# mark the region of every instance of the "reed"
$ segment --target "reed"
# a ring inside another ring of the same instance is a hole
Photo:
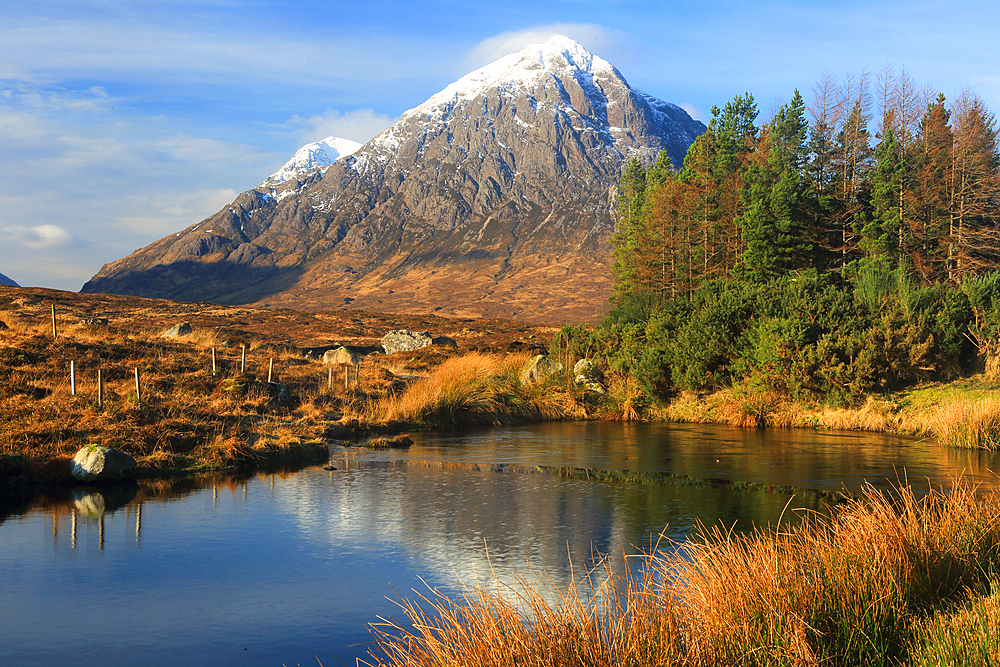
[[[471,586],[456,603],[438,594],[401,604],[409,623],[390,622],[372,627],[381,653],[373,658],[382,666],[467,665],[673,665],[689,667],[716,665],[813,665],[992,664],[980,661],[935,662],[932,658],[970,638],[996,651],[997,594],[990,584],[1000,572],[1000,496],[982,493],[959,480],[950,492],[933,491],[922,497],[905,485],[888,494],[869,488],[863,496],[826,515],[811,514],[789,530],[779,528],[738,536],[724,530],[703,531],[695,540],[646,556],[643,572],[615,576],[609,571],[594,584],[594,572],[566,589],[518,580],[512,588],[495,583]]]
[[[931,422],[931,430],[946,445],[963,448],[997,450],[1000,446],[1000,398],[988,397],[974,400],[955,400],[939,409],[935,412]]]

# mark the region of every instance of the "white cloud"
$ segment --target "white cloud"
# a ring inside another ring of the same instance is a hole
[[[395,123],[398,118],[393,118],[370,109],[360,109],[344,113],[337,110],[328,110],[323,113],[307,117],[293,116],[289,122],[290,126],[303,128],[304,132],[300,140],[302,145],[320,140],[330,136],[335,136],[365,143]]]
[[[705,122],[706,118],[703,112],[693,104],[684,102],[686,103],[678,103],[679,106],[690,115],[693,119]]]
[[[105,263],[112,261],[167,234],[178,231],[214,213],[236,197],[238,192],[261,182],[274,162],[285,158],[245,144],[195,136],[178,129],[179,123],[167,117],[143,116],[103,96],[103,90],[93,89],[75,93],[18,83],[0,98],[0,193],[0,273],[16,273],[18,283],[76,290]]]
[[[0,227],[0,239],[5,241],[19,243],[31,249],[41,249],[71,245],[74,241],[73,237],[64,229],[56,225],[50,224],[45,224],[32,227],[28,227],[16,225],[11,225]]]
[[[626,50],[619,46],[627,42],[625,33],[598,25],[586,23],[554,23],[517,31],[507,31],[481,41],[467,54],[467,61],[471,70],[494,61],[508,54],[516,52],[532,44],[542,43],[555,35],[563,35],[577,41],[593,53],[615,64],[631,59]]]

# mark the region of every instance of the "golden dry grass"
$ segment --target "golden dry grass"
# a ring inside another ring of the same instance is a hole
[[[1000,496],[982,494],[960,481],[953,490],[919,497],[908,487],[888,494],[869,489],[864,498],[842,507],[831,516],[812,515],[791,530],[778,529],[741,536],[716,529],[670,554],[651,554],[643,571],[624,577],[590,575],[569,590],[518,580],[514,586],[474,585],[456,602],[435,594],[401,606],[411,624],[389,623],[373,627],[381,651],[376,664],[397,666],[618,665],[682,665],[688,667],[738,665],[903,665],[945,642],[940,636],[961,636],[966,645],[996,645],[996,592],[990,596],[990,580],[1000,572]],[[982,662],[915,662],[911,664],[989,664]]]
[[[995,450],[1000,448],[1000,397],[989,397],[971,400],[963,399],[955,400],[937,409],[932,415],[930,429],[944,444],[954,447]]]
[[[365,357],[345,389],[341,368],[330,370],[292,347],[246,339],[247,372],[239,372],[241,347],[214,329],[177,339],[161,339],[162,326],[139,326],[127,329],[59,322],[59,336],[53,340],[50,323],[13,319],[11,329],[0,332],[0,456],[24,456],[36,470],[50,459],[71,457],[83,444],[97,443],[125,451],[150,470],[217,468],[265,463],[283,459],[297,462],[310,454],[316,458],[324,440],[345,437],[369,427],[391,423],[400,428],[450,424],[486,424],[583,416],[572,396],[554,386],[522,385],[518,374],[527,356],[466,352],[436,346],[410,353]],[[274,386],[266,383],[272,362],[274,378],[288,389],[289,401],[277,402]],[[104,376],[104,407],[97,406],[96,370]],[[76,396],[70,394],[69,361],[76,367]],[[134,375],[139,368],[142,405],[137,402]],[[212,348],[216,351],[216,370],[212,371]]]
[[[571,416],[572,409],[565,398],[553,393],[550,386],[525,384],[520,381],[520,373],[529,358],[526,354],[499,355],[480,353],[473,353],[445,360],[425,377],[418,379],[399,394],[390,394],[377,402],[368,416],[372,421],[427,425],[458,425],[491,424],[559,419]]]

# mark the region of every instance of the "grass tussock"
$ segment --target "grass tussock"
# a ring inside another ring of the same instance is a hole
[[[985,597],[973,597],[961,605],[947,611],[937,613],[918,628],[912,651],[912,664],[916,667],[938,667],[944,665],[1000,665],[1000,582],[994,581],[992,594]]]
[[[435,426],[493,424],[566,418],[571,412],[564,398],[552,393],[550,387],[540,384],[521,383],[520,372],[529,359],[525,354],[499,355],[475,352],[446,360],[424,377],[418,379],[398,394],[390,394],[376,404],[371,418],[376,421]]]
[[[946,445],[963,448],[997,450],[1000,446],[1000,398],[990,397],[973,400],[957,400],[937,409],[932,418],[931,431]]]
[[[872,490],[828,516],[812,515],[789,530],[778,529],[742,537],[715,529],[669,554],[650,554],[641,573],[624,577],[604,576],[595,586],[593,573],[584,580],[591,588],[541,587],[521,580],[516,586],[476,585],[455,602],[436,594],[402,606],[411,624],[390,623],[374,627],[380,652],[376,664],[414,667],[436,665],[673,665],[689,667],[735,665],[863,665],[996,664],[980,660],[981,655],[997,656],[997,592],[990,586],[1000,572],[1000,496],[979,494],[967,484],[958,483],[954,491],[918,497],[908,486],[889,494]]]

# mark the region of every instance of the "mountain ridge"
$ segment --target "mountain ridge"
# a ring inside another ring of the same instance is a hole
[[[610,243],[617,180],[627,159],[634,157],[650,162],[665,149],[678,167],[689,144],[706,128],[678,107],[633,90],[615,68],[568,38],[558,37],[507,56],[465,76],[401,116],[397,123],[349,155],[245,192],[219,213],[102,268],[81,291],[122,293],[177,299],[309,308],[342,308],[433,313],[464,317],[515,317],[531,321],[595,321],[603,315],[610,292]]]

